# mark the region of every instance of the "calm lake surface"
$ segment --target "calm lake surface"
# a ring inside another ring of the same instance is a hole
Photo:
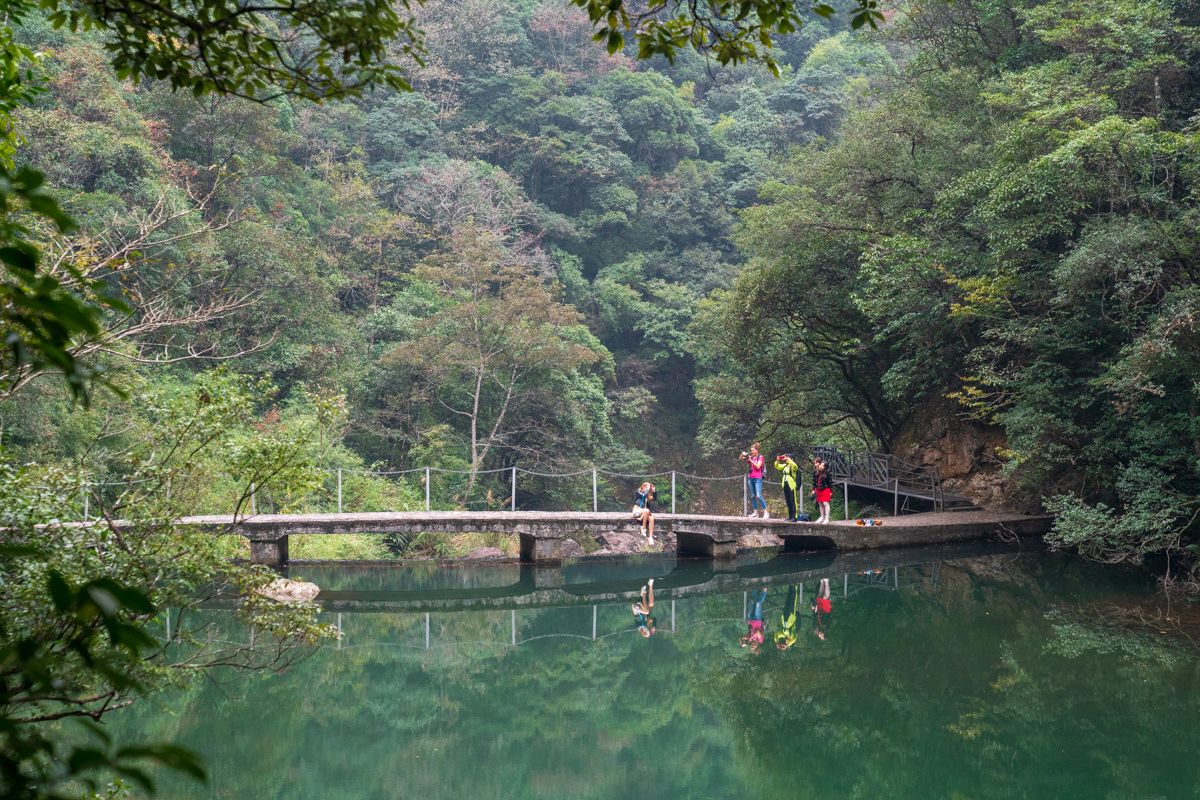
[[[120,736],[173,740],[203,753],[212,775],[208,787],[165,778],[160,797],[313,800],[404,798],[1191,798],[1200,798],[1200,653],[1185,637],[1118,623],[1152,596],[1153,582],[1143,571],[1109,569],[1054,555],[961,548],[848,558],[792,556],[742,562],[732,575],[670,560],[580,563],[556,576],[510,565],[441,567],[292,566],[291,575],[321,584],[329,623],[340,624],[344,635],[283,675],[225,673],[183,692],[155,697],[112,721]],[[746,604],[765,586],[768,645],[758,655],[740,647]],[[648,640],[636,633],[628,595],[657,575],[656,634]],[[796,645],[783,653],[770,643],[791,586],[804,591]],[[831,580],[833,610],[820,641],[809,608],[821,576]]]

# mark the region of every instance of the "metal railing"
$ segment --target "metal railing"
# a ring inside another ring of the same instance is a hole
[[[917,466],[889,454],[866,452],[842,451],[833,446],[821,445],[794,452],[821,456],[828,464],[832,481],[843,483],[847,491],[845,515],[848,514],[848,486],[852,485],[894,493],[897,499],[894,513],[899,513],[899,495],[914,496],[931,501],[938,512],[944,509],[945,498],[937,468]],[[525,475],[537,479],[568,479],[590,482],[591,511],[599,511],[603,507],[624,507],[624,503],[611,497],[612,481],[669,480],[669,512],[677,513],[677,484],[708,485],[738,481],[742,483],[742,514],[747,513],[748,505],[745,474],[704,476],[676,470],[639,474],[612,472],[598,468],[587,468],[571,472],[549,473],[515,466],[475,471],[476,476],[494,475],[508,492],[497,499],[499,506],[517,510],[518,475]],[[468,475],[467,471],[415,466],[409,469],[384,471],[347,468],[321,468],[329,476],[328,503],[340,513],[347,509],[344,500],[344,478],[351,474],[397,479],[407,476],[415,479],[426,511],[433,509],[432,486],[436,475]],[[80,510],[85,521],[91,519],[89,497],[102,487],[129,486],[126,482],[106,483],[87,482],[82,488]],[[250,488],[247,503],[251,515],[257,512],[255,486]],[[804,512],[804,492],[799,494],[800,512]],[[607,483],[608,492],[601,492],[601,478]],[[763,483],[779,485],[768,478]]]

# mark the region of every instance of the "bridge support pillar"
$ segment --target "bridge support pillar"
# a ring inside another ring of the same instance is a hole
[[[737,538],[728,534],[716,534],[681,530],[676,532],[676,548],[678,557],[694,557],[709,558],[719,560],[730,560],[736,558],[737,550]]]
[[[564,537],[540,535],[521,532],[520,537],[520,561],[528,563],[560,563],[563,557],[562,553]]]
[[[278,567],[286,564],[288,560],[288,536],[285,535],[275,540],[250,540],[251,563]]]

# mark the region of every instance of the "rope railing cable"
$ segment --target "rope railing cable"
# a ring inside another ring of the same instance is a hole
[[[433,472],[447,474],[456,474],[469,475],[472,471],[468,470],[456,470],[434,467],[430,467],[428,471]],[[473,471],[476,475],[484,474],[503,473],[509,473],[513,469],[510,467],[503,468],[483,469]]]
[[[730,476],[699,476],[680,471],[676,471],[676,476],[693,480],[710,481],[730,481],[743,479],[747,476],[741,474]]]
[[[597,470],[598,474],[608,477],[612,477],[624,479],[633,479],[646,478],[665,477],[670,475],[671,471],[643,474],[627,474]]]
[[[747,476],[743,474],[724,476],[702,476],[676,470],[671,470],[649,473],[620,473],[597,468],[594,470],[598,476],[623,479],[656,478],[668,477],[674,474],[679,478],[697,481],[708,481],[712,482],[745,480]],[[487,474],[510,473],[515,469],[517,473],[546,478],[566,478],[582,476],[593,472],[592,468],[560,473],[543,472],[518,466],[476,470],[477,475]],[[471,474],[471,470],[458,470],[435,467],[419,467],[403,470],[382,471],[341,468],[342,472],[347,473],[386,476],[429,472],[434,473],[467,475]],[[781,486],[781,482],[764,476],[764,484]],[[320,468],[325,472],[334,474],[340,470],[334,468]],[[122,485],[120,484],[102,484],[106,485]]]
[[[426,471],[424,467],[418,467],[403,470],[381,471],[359,469],[347,468],[340,468],[341,472],[356,474],[361,474],[381,476],[400,475]],[[322,471],[329,473],[337,473],[339,468],[332,468],[322,467]]]
[[[545,473],[527,469],[520,467],[515,467],[516,472],[541,477],[555,478],[568,477],[576,477],[582,475],[589,474],[593,471],[591,468],[565,473]],[[510,471],[515,468],[505,468],[504,471]]]

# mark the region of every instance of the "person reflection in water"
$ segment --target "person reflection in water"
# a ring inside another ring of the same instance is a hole
[[[786,651],[798,641],[796,632],[798,616],[799,594],[800,590],[798,586],[790,586],[780,622],[780,629],[774,633],[773,638],[778,651]]]
[[[765,637],[763,618],[763,606],[767,593],[765,589],[760,589],[756,594],[755,599],[747,620],[748,628],[747,634],[740,639],[741,646],[750,648],[751,652],[758,653],[760,648],[764,641]]]
[[[655,632],[656,619],[651,615],[654,604],[654,579],[650,579],[647,584],[642,587],[640,602],[632,605],[631,609],[637,625],[637,630],[643,637],[648,638]]]
[[[830,586],[828,578],[822,578],[820,583],[817,596],[812,606],[814,632],[819,639],[825,640],[829,617],[832,610]]]

